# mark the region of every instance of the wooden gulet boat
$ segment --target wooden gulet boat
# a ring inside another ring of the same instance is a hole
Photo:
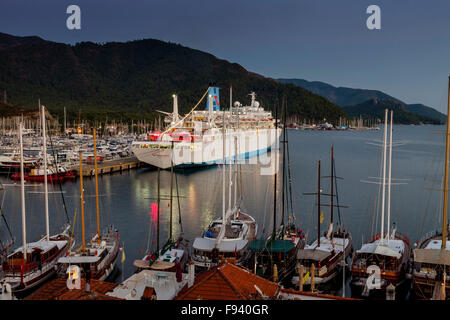
[[[145,255],[142,260],[134,260],[134,266],[137,267],[137,272],[148,269],[153,270],[176,272],[176,271],[181,272],[185,269],[186,264],[189,258],[187,245],[183,241],[183,230],[181,220],[181,216],[177,180],[176,183],[176,187],[178,203],[179,219],[179,223],[181,231],[176,241],[174,241],[173,236],[173,193],[174,171],[173,162],[172,160],[171,171],[170,196],[169,206],[170,210],[169,231],[169,236],[167,241],[160,250],[159,243],[159,230],[160,226],[159,222],[160,214],[160,172],[161,168],[158,168],[157,189],[157,247],[155,252]],[[172,151],[173,149],[173,141],[172,143]]]
[[[44,169],[40,168],[32,168],[29,174],[25,174],[24,178],[26,182],[27,181],[38,182],[43,182],[46,176],[47,182],[59,182],[64,181],[68,179],[72,179],[76,178],[75,172],[71,170],[67,170],[67,169],[63,167],[58,168],[46,168],[47,172],[45,174]],[[22,175],[18,174],[12,174],[10,179],[16,180],[20,180]]]
[[[21,190],[22,224],[22,246],[7,256],[7,260],[3,265],[4,277],[4,281],[11,285],[12,290],[15,294],[24,295],[37,286],[47,280],[57,272],[57,262],[60,257],[64,256],[69,249],[72,240],[69,234],[70,227],[68,224],[62,233],[50,236],[49,224],[48,195],[47,183],[45,181],[45,200],[46,234],[43,238],[35,242],[27,243],[26,230],[26,213],[24,183],[23,146],[22,135],[23,125],[22,122],[19,126],[20,149],[21,165],[20,169],[21,175]],[[45,141],[46,137],[45,114],[45,109],[42,105],[43,136]],[[48,160],[44,157],[44,169]]]
[[[97,232],[87,244],[85,240],[84,205],[83,175],[80,175],[81,208],[82,230],[82,246],[78,250],[69,252],[67,256],[62,257],[57,261],[61,268],[61,276],[65,277],[68,270],[69,266],[75,265],[79,267],[82,276],[86,276],[89,273],[90,278],[101,280],[107,280],[113,273],[120,249],[119,233],[113,226],[109,226],[106,232],[100,233],[99,201],[98,194],[98,189],[96,143],[96,132],[94,128],[93,132],[94,142],[94,151],[96,199],[97,227]],[[80,151],[80,172],[82,172],[82,154]]]
[[[313,280],[314,282],[314,289],[322,289],[327,285],[331,285],[331,280],[335,279],[340,272],[344,262],[345,263],[352,250],[352,238],[348,230],[345,230],[340,222],[335,231],[334,226],[334,208],[346,207],[334,203],[334,199],[337,195],[334,190],[336,176],[335,175],[334,146],[331,149],[331,165],[330,186],[331,194],[322,193],[321,184],[321,163],[319,159],[318,164],[318,188],[317,193],[307,193],[307,195],[317,195],[318,218],[317,225],[317,240],[298,251],[297,257],[298,269],[303,268],[305,274],[301,284],[299,279],[301,275],[293,277],[292,284],[299,285],[302,289],[306,286],[311,286]],[[328,231],[321,235],[321,225],[323,221],[323,213],[321,210],[321,195],[330,196],[330,204],[325,206],[330,206],[330,222]],[[314,271],[310,270],[314,265]],[[312,274],[314,272],[314,280]]]
[[[218,264],[221,257],[224,258],[235,258],[237,263],[244,263],[248,258],[249,252],[246,250],[250,242],[255,239],[257,232],[257,222],[252,216],[242,211],[241,205],[242,199],[242,192],[239,198],[237,196],[237,171],[235,171],[235,179],[234,206],[231,205],[232,164],[230,164],[230,172],[228,209],[226,209],[226,172],[225,149],[226,143],[225,139],[226,135],[225,117],[224,115],[222,128],[223,134],[222,185],[222,217],[212,221],[203,236],[195,239],[193,245],[192,261],[197,269],[207,269]],[[236,159],[237,161],[237,140],[236,138],[234,144],[235,149],[234,166],[237,170]],[[231,93],[230,88],[230,115],[232,114]],[[212,96],[209,97],[210,108],[212,108]]]
[[[420,299],[450,300],[450,280],[448,275],[450,264],[450,230],[447,217],[448,205],[448,186],[449,164],[450,134],[450,78],[449,76],[448,99],[448,106],[446,130],[446,144],[444,172],[444,196],[442,218],[442,232],[437,231],[430,235],[424,237],[423,240],[419,241],[417,247],[414,251],[413,288],[416,297]]]
[[[356,251],[353,257],[351,267],[352,279],[351,283],[352,291],[352,295],[373,296],[379,296],[386,297],[386,289],[398,291],[402,285],[407,283],[407,274],[409,270],[411,251],[410,243],[408,238],[398,233],[394,225],[392,232],[390,232],[390,202],[392,150],[392,137],[393,111],[391,111],[389,153],[389,172],[386,184],[386,166],[387,144],[388,116],[388,111],[386,108],[385,113],[384,142],[383,145],[383,176],[381,180],[382,188],[382,195],[381,232],[372,237],[368,242],[362,244],[362,247]],[[387,233],[384,232],[385,222],[384,223],[386,185],[388,186],[387,209]]]
[[[271,234],[265,239],[259,239],[255,240],[250,244],[249,249],[252,253],[251,258],[247,261],[247,266],[257,274],[267,279],[273,280],[275,282],[281,282],[289,285],[292,276],[295,270],[297,251],[305,246],[305,241],[302,232],[295,224],[295,217],[292,202],[292,190],[291,185],[292,179],[290,175],[290,165],[286,158],[289,160],[288,144],[286,120],[286,102],[283,100],[283,138],[282,142],[283,148],[282,173],[282,186],[281,184],[282,195],[281,224],[277,228],[277,171],[274,175],[274,195],[273,218],[273,229]],[[289,176],[289,192],[285,192],[288,186],[286,182],[286,173]],[[285,224],[285,219],[286,211],[289,211],[287,224]],[[278,114],[276,109],[276,125],[278,125]],[[287,193],[290,198],[290,203],[288,200]],[[289,170],[286,172],[286,166]],[[274,166],[277,167],[277,162]]]

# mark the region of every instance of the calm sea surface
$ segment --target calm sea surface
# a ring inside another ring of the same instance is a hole
[[[317,191],[317,159],[322,161],[322,176],[330,176],[330,148],[334,144],[337,175],[343,178],[337,187],[340,204],[349,207],[340,209],[340,219],[352,234],[355,250],[360,247],[362,239],[380,231],[380,210],[375,209],[376,202],[380,202],[380,185],[362,182],[361,180],[377,181],[374,177],[380,177],[381,147],[376,145],[381,142],[383,131],[303,131],[289,130],[290,157],[293,183],[294,207],[297,221],[308,236],[309,243],[317,238],[317,216],[316,197],[302,194]],[[394,126],[393,140],[399,143],[394,147],[392,171],[393,183],[391,197],[391,221],[397,224],[398,231],[406,235],[415,243],[423,234],[440,226],[442,192],[430,190],[430,188],[440,189],[443,173],[444,135],[440,134],[444,127],[434,126]],[[137,170],[99,177],[100,211],[102,229],[111,223],[118,228],[125,249],[126,259],[123,270],[125,278],[134,272],[133,261],[141,257],[146,250],[156,245],[155,216],[151,211],[151,204],[156,202],[157,190],[157,170],[142,168]],[[177,171],[182,223],[185,238],[191,240],[200,235],[212,219],[220,215],[222,211],[222,167],[215,167]],[[247,164],[242,166],[243,206],[247,212],[256,218],[259,224],[259,232],[271,230],[273,206],[273,175],[261,175],[261,164]],[[43,184],[26,187],[27,229],[28,241],[37,240],[39,236],[45,233],[43,194],[35,191],[43,191]],[[12,181],[0,175],[0,181],[5,184],[4,213],[16,238],[16,246],[22,243],[21,224],[20,188],[11,186]],[[62,184],[68,212],[71,222],[77,212],[75,231],[77,235],[77,245],[81,244],[80,199],[79,180]],[[167,239],[169,222],[170,171],[161,171],[161,244]],[[91,235],[96,231],[95,190],[94,179],[84,178],[87,235]],[[49,201],[52,231],[56,232],[65,221],[61,194],[51,192]],[[181,228],[178,222],[178,206],[174,201],[174,234],[178,234]],[[323,231],[328,227],[329,207],[323,207],[324,216]],[[322,190],[329,193],[329,178],[323,178]],[[50,185],[50,191],[59,191],[59,185]],[[321,203],[328,203],[329,199],[324,198]],[[5,239],[4,233],[0,236]]]

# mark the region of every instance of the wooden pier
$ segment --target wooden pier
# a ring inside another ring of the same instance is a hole
[[[136,168],[143,166],[143,163],[139,161],[136,157],[129,157],[125,158],[109,160],[105,160],[102,162],[98,162],[97,165],[98,175],[108,174],[116,172],[121,172]],[[82,173],[84,177],[94,176],[95,172],[94,163],[83,163]],[[80,175],[79,169],[79,165],[73,165],[70,169],[76,171],[78,176]]]

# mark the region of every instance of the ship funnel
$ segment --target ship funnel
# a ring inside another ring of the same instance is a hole
[[[179,120],[178,108],[178,104],[177,95],[175,94],[173,94],[173,109],[172,120],[173,124],[177,123]]]
[[[220,109],[219,89],[218,87],[217,87],[209,87],[208,97],[211,96],[212,98],[212,102],[213,110],[215,111],[219,111]],[[209,100],[208,98],[206,109],[209,110],[210,110],[210,105]]]

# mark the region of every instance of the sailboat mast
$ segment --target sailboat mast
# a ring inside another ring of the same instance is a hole
[[[67,130],[66,125],[66,107],[64,107],[64,134],[66,134],[66,128]]]
[[[385,109],[385,118],[384,131],[383,152],[383,167],[382,188],[382,205],[381,226],[381,239],[380,243],[382,244],[384,241],[384,222],[385,204],[386,182],[386,164],[387,142],[387,129],[388,121],[387,123],[388,113],[388,109]]]
[[[172,241],[173,236],[172,235],[173,215],[173,205],[172,207],[173,201],[173,178],[174,174],[173,161],[174,147],[174,143],[172,140],[171,143],[172,152],[171,159],[171,171],[170,190],[170,215],[169,224],[170,222],[169,229],[169,239]]]
[[[330,226],[333,226],[334,214],[334,146],[332,146],[331,151],[331,182],[330,186],[331,190],[331,195],[330,214]]]
[[[23,249],[23,258],[26,263],[27,257],[27,249],[26,228],[26,217],[25,210],[26,212],[25,203],[25,197],[24,174],[24,167],[23,144],[23,140],[22,133],[23,127],[23,122],[19,122],[19,128],[20,150],[20,163],[21,185],[21,203],[22,223],[22,227]]]
[[[46,135],[46,129],[45,112],[45,108],[44,106],[40,107],[40,100],[39,102],[39,106],[41,110],[42,108],[42,117],[41,115],[42,123],[43,148],[44,173],[44,182],[45,204],[45,208],[46,230],[46,238],[48,242],[50,240],[49,221],[49,213],[48,192],[47,170],[47,156]]]
[[[222,228],[226,227],[225,226],[226,214],[226,194],[225,196],[226,190],[226,186],[225,181],[226,177],[225,158],[226,147],[225,142],[226,142],[225,123],[225,111],[223,111],[222,116],[223,124],[222,128],[223,138],[222,145],[223,143],[223,147],[222,168],[222,187],[223,195],[222,200],[223,204],[222,221]],[[210,113],[212,108],[212,103],[210,103]],[[213,98],[210,98],[210,102],[211,100]]]
[[[82,160],[82,153],[80,150],[79,154],[80,168],[79,177],[80,175],[80,184],[81,204],[81,210],[82,228],[82,251],[85,252],[85,232],[84,213],[84,196],[83,179]]]
[[[157,253],[159,256],[159,249],[160,231],[160,169],[158,166],[157,177],[157,237]]]
[[[317,193],[318,201],[318,246],[316,247],[320,247],[320,241],[321,233],[320,235],[321,213],[321,206],[320,199],[321,189],[320,185],[321,183],[320,179],[321,171],[321,162],[322,161],[318,160],[318,189]]]
[[[286,167],[285,163],[286,149],[285,145],[286,135],[286,102],[284,97],[283,100],[283,138],[282,142],[283,146],[282,170],[282,214],[281,225],[284,227],[285,204],[285,176],[286,178],[285,169]]]
[[[229,143],[230,162],[229,167],[229,195],[228,204],[229,210],[231,210],[232,198],[232,170],[233,166],[231,164],[231,156],[233,148],[232,149],[233,138],[232,140],[230,136]],[[228,121],[229,125],[231,121],[232,117],[232,88],[230,85],[230,107],[229,112],[230,116]],[[230,129],[232,126],[230,125]],[[225,115],[225,110],[224,113]],[[236,158],[236,153],[235,156]]]
[[[97,157],[96,138],[96,130],[94,127],[93,131],[93,135],[94,145],[93,144],[94,152],[94,160],[95,180],[96,200],[96,209],[97,223],[97,227],[98,243],[100,243],[100,229],[99,210],[99,199],[98,188],[97,161]]]
[[[449,76],[448,97],[447,122],[446,143],[445,163],[444,184],[444,198],[443,209],[442,232],[442,250],[446,250],[447,232],[447,220],[448,198],[448,180],[449,162],[450,136],[450,78]]]
[[[278,167],[277,166],[277,161],[278,155],[276,152],[275,157],[275,163],[274,184],[274,194],[273,215],[273,231],[272,238],[274,241],[276,234],[276,225],[277,197],[276,195],[277,191],[277,171]],[[277,147],[278,145],[278,105],[276,102],[275,107],[275,141]]]
[[[388,184],[387,205],[387,239],[389,243],[390,235],[390,223],[391,195],[391,176],[392,156],[392,142],[393,122],[393,112],[391,109],[390,116],[390,126],[389,147],[389,153],[388,174]]]

